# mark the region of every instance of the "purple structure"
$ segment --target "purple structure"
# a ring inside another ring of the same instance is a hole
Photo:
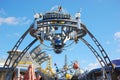
[[[110,61],[117,66],[120,66],[120,59],[117,59],[115,60]]]

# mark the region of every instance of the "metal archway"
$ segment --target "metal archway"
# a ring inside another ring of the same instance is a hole
[[[94,49],[93,46],[87,42],[87,41],[82,37],[80,39],[81,41],[84,42],[85,45],[88,46],[89,49],[92,51],[96,58],[96,57],[102,68],[103,71],[105,73],[105,76],[107,77],[108,80],[112,80],[112,75],[114,75],[112,74],[114,72],[114,67],[113,64],[111,62],[107,54],[102,46],[101,46],[101,44],[98,42],[98,40],[94,37],[94,35],[85,27],[85,25],[81,24],[81,27],[83,27],[83,28],[90,37],[96,45],[97,46],[100,52],[100,54]],[[102,54],[100,55],[100,54]],[[102,55],[102,56],[101,56]],[[106,78],[105,78],[106,79]]]
[[[62,12],[62,8],[61,6],[57,8],[59,9],[51,12],[48,12],[44,14],[40,14],[36,13],[35,16],[35,20],[33,24],[30,27],[20,38],[15,45],[12,50],[14,52],[16,52],[18,48],[28,33],[32,34],[30,35],[36,38],[21,52],[21,53],[13,63],[13,65],[11,62],[14,56],[14,53],[9,55],[3,67],[4,69],[7,68],[8,70],[6,74],[6,80],[10,80],[13,73],[11,72],[13,72],[24,55],[34,43],[38,40],[40,40],[40,43],[43,43],[44,39],[45,40],[51,41],[51,45],[55,52],[56,53],[61,53],[65,45],[65,42],[68,40],[74,40],[72,41],[77,42],[79,39],[84,42],[93,53],[97,59],[106,75],[108,80],[111,80],[112,78],[113,77],[109,78],[108,75],[109,74],[111,74],[112,77],[112,73],[110,69],[111,67],[114,71],[114,68],[106,52],[99,42],[98,41],[93,35],[85,26],[84,24],[80,23],[79,18],[80,20],[80,13],[77,13],[77,16],[73,20],[70,15],[70,14]],[[87,33],[98,48],[100,52],[99,54],[96,50],[95,50],[91,44],[90,44],[83,38]],[[41,60],[36,59],[39,61]]]
[[[22,54],[19,54],[15,61],[12,63],[13,58],[15,55],[15,53],[18,49],[20,45],[26,36],[30,31],[33,27],[34,25],[33,23],[27,30],[20,38],[15,45],[11,51],[13,52],[13,54],[9,54],[8,58],[7,58],[3,67],[3,69],[7,69],[6,76],[5,75],[5,80],[10,80],[12,77],[13,72],[22,58],[24,55],[30,48],[37,40],[38,39],[34,39],[21,53]],[[4,76],[3,74],[2,76]]]

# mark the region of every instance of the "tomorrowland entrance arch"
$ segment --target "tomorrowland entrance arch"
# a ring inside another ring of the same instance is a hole
[[[113,76],[114,70],[114,68],[105,50],[104,49],[95,37],[87,28],[84,24],[80,22],[80,13],[76,13],[76,15],[74,19],[73,19],[69,13],[64,12],[64,11],[61,6],[58,6],[58,7],[54,9],[50,12],[44,13],[45,14],[36,13],[34,16],[34,21],[31,25],[29,29],[22,35],[15,45],[11,51],[13,51],[13,54],[9,54],[9,55],[5,63],[3,68],[8,68],[8,70],[6,74],[6,80],[10,80],[11,75],[13,71],[14,71],[18,64],[21,60],[22,58],[30,48],[36,41],[40,41],[40,44],[44,44],[44,41],[48,41],[52,44],[46,46],[53,48],[53,49],[56,54],[60,54],[63,51],[67,41],[72,41],[76,43],[80,40],[89,48],[97,59],[99,63],[101,66],[103,73],[103,75],[106,76],[102,78],[109,80],[114,80],[112,76]],[[15,62],[12,62],[13,58],[15,55],[15,53],[18,49],[20,45],[28,33],[30,33],[31,36],[34,37],[34,40],[23,50],[22,51],[14,61]],[[84,36],[88,35],[95,44],[96,46],[99,50],[99,52],[96,50],[94,48],[84,37]],[[38,63],[40,61],[39,59]],[[112,71],[111,69],[112,67]]]

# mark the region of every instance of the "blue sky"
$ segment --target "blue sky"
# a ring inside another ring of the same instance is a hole
[[[104,48],[108,54],[111,60],[115,59],[120,58],[120,4],[119,6],[120,0],[18,0],[0,0],[0,56],[0,60],[6,59],[7,57],[7,51],[11,50],[17,41],[24,32],[29,28],[30,24],[32,24],[34,17],[33,19],[34,12],[33,14],[33,9],[37,12],[42,13],[46,13],[44,12],[50,11],[51,8],[55,6],[60,5],[68,12],[74,17],[75,13],[80,11],[81,9],[81,20],[94,35],[98,40]],[[57,63],[59,67],[60,66],[64,64],[64,55],[66,54],[68,57],[68,61],[69,65],[73,60],[78,60],[82,69],[87,69],[88,66],[89,68],[98,66],[97,60],[96,59],[93,55],[91,51],[80,41],[79,40],[78,44],[75,44],[69,47],[59,55],[54,53],[53,51],[46,51],[46,53],[51,54],[53,58],[53,63]],[[21,45],[20,50],[23,50],[34,38],[29,35],[25,37],[25,39]],[[89,36],[86,35],[85,39],[89,42],[94,46],[95,46],[94,43],[91,42]],[[34,47],[40,43],[38,41]]]

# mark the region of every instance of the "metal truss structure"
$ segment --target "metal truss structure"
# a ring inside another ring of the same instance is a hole
[[[3,68],[8,68],[7,75],[5,76],[7,76],[6,80],[10,80],[12,72],[14,71],[18,64],[21,59],[24,55],[34,43],[38,40],[40,41],[40,44],[44,44],[44,41],[50,41],[51,43],[51,44],[47,46],[49,46],[53,49],[55,53],[59,54],[63,51],[65,46],[67,45],[66,42],[68,41],[72,41],[77,43],[79,39],[80,40],[83,41],[93,53],[97,59],[100,64],[102,68],[105,73],[106,79],[111,80],[112,80],[112,77],[108,77],[107,75],[110,74],[112,76],[112,72],[110,70],[111,67],[114,71],[114,68],[106,52],[102,46],[95,37],[87,28],[84,24],[80,22],[80,13],[76,13],[76,15],[74,19],[71,17],[71,15],[62,11],[62,7],[60,5],[57,9],[53,9],[53,11],[45,13],[45,14],[36,13],[34,16],[35,17],[35,21],[34,22],[26,32],[22,35],[13,48],[12,51],[17,51],[17,50],[24,39],[29,32],[35,39],[21,52],[21,53],[14,62],[15,63],[11,64],[12,59],[14,55],[15,54],[10,54],[7,59],[5,63]],[[92,39],[92,40],[98,48],[99,49],[99,53],[95,50],[93,46],[84,39],[84,36],[87,35]],[[31,51],[31,54],[36,61],[40,64],[42,63],[42,61],[38,59],[41,57],[39,56],[44,55],[46,54],[43,52],[40,54],[36,54],[36,52],[34,56]],[[37,60],[38,55],[39,57]],[[39,51],[41,51],[40,49]]]

